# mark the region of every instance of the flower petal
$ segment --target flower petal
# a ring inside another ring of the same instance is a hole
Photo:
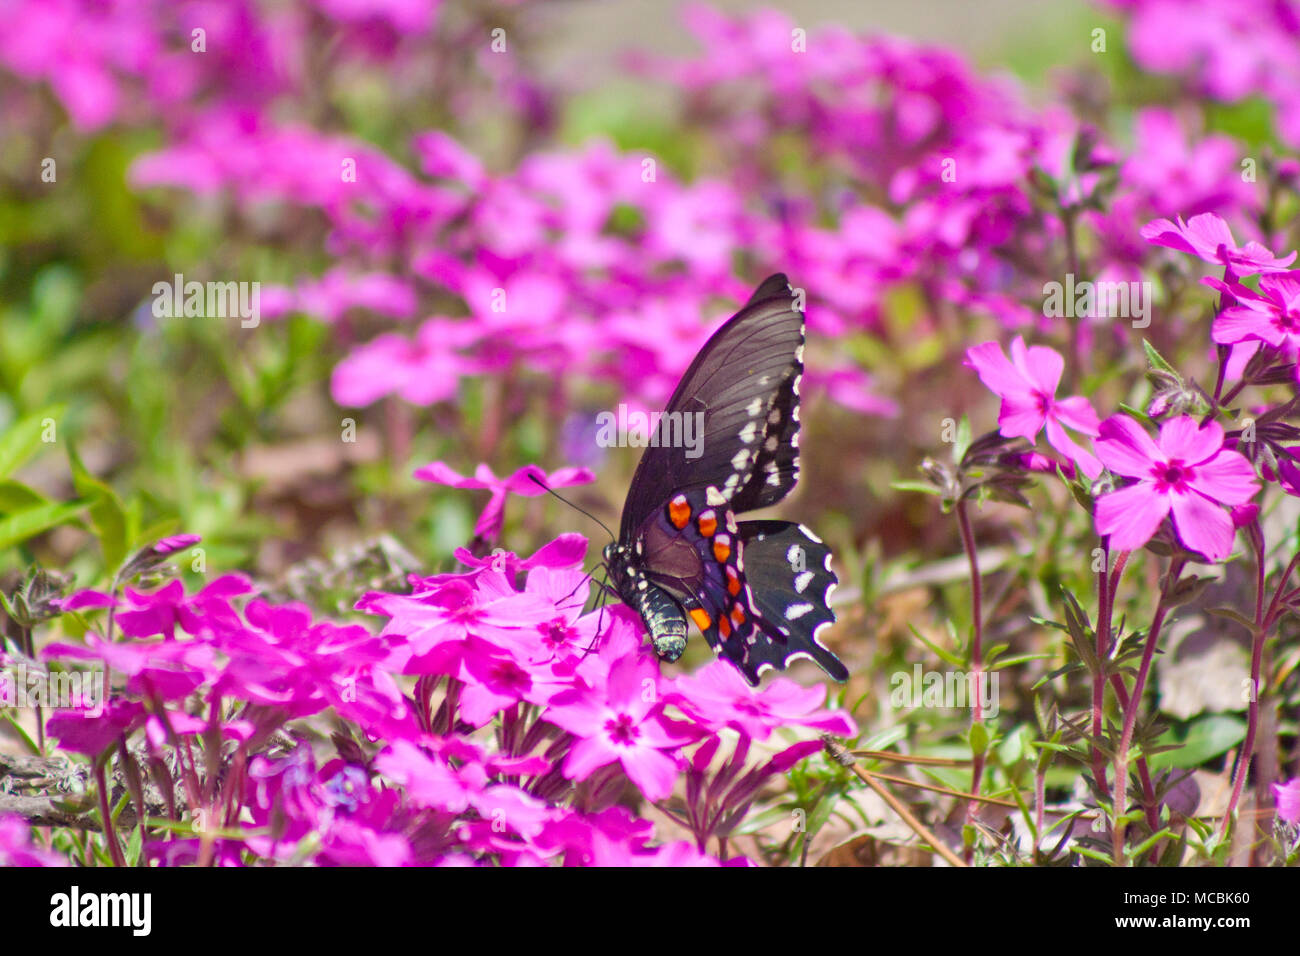
[[[1256,493],[1259,487],[1254,469],[1249,460],[1236,451],[1224,449],[1210,459],[1197,465],[1188,483],[1192,488],[1211,499],[1225,505],[1238,505],[1249,501]]]
[[[1045,346],[1035,346],[1025,349],[1021,340],[1018,337],[1013,346],[1013,351],[1019,344],[1021,354],[1016,356],[1017,364],[1022,364],[1025,376],[1038,391],[1050,398],[1054,396],[1059,385],[1064,370],[1064,360],[1060,354]]]
[[[1112,549],[1131,551],[1141,547],[1152,537],[1169,511],[1170,503],[1168,497],[1155,492],[1154,482],[1142,482],[1102,496],[1096,502],[1095,524],[1099,534],[1109,536]]]
[[[1217,504],[1195,491],[1173,495],[1174,524],[1179,538],[1186,547],[1202,554],[1214,562],[1227,558],[1231,552],[1233,537],[1233,525],[1228,513]]]
[[[1028,395],[1031,390],[1028,382],[1018,369],[1007,358],[998,342],[990,341],[967,349],[965,364],[976,371],[984,385],[996,394],[1004,397],[1009,393]]]
[[[1077,465],[1089,479],[1096,479],[1102,472],[1101,462],[1093,455],[1071,439],[1057,421],[1049,417],[1046,424],[1046,433],[1049,443]]]
[[[1154,441],[1138,423],[1126,415],[1118,414],[1110,417],[1101,423],[1098,437],[1094,444],[1097,457],[1109,468],[1118,474],[1131,477],[1146,477],[1154,464],[1163,461],[1164,457]]]
[[[1191,466],[1211,458],[1222,448],[1224,437],[1222,426],[1211,420],[1201,426],[1190,416],[1184,415],[1161,424],[1159,446],[1165,460],[1180,460]]]

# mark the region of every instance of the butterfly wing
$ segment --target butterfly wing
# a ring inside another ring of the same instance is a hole
[[[723,655],[729,657],[753,684],[768,667],[783,670],[792,659],[810,659],[838,681],[846,680],[849,673],[841,661],[819,641],[819,633],[836,621],[828,602],[838,580],[830,566],[831,551],[810,531],[800,524],[773,520],[739,522],[738,536],[742,546],[744,575],[753,606],[754,632],[741,639],[738,634],[721,646]]]
[[[763,282],[743,308],[730,319],[706,342],[678,385],[637,468],[623,510],[619,540],[630,543],[674,494],[715,490],[727,501],[740,500],[747,509],[777,502],[789,492],[797,475],[798,383],[802,373],[804,320],[784,274],[775,274]],[[679,439],[688,431],[697,439],[693,447]],[[773,472],[780,476],[775,483],[766,483]],[[775,421],[769,421],[775,410],[780,412]],[[680,416],[692,416],[689,424]]]
[[[799,387],[803,370],[804,321],[784,274],[765,279],[745,306],[709,339],[679,383],[652,442],[643,455],[626,499],[620,531],[621,552],[644,573],[647,587],[664,591],[679,604],[718,652],[732,662],[752,685],[767,668],[784,669],[790,660],[807,656],[840,681],[848,676],[843,664],[817,640],[817,632],[835,620],[827,599],[837,580],[829,568],[830,551],[801,526],[780,522],[737,522],[736,513],[775,504],[787,495],[799,476]],[[690,445],[669,440],[671,427],[686,435],[673,413],[698,416],[699,454],[692,458]],[[678,636],[653,633],[651,638],[680,654]]]

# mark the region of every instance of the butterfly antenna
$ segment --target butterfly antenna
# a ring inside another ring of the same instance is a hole
[[[604,563],[600,562],[593,566],[592,570],[586,573],[570,591],[561,600],[556,606],[564,606],[562,602],[566,602],[576,594],[577,590],[590,580],[592,580],[596,572],[604,567]],[[600,582],[595,583],[600,584]]]
[[[583,654],[582,659],[586,658],[596,646],[600,639],[603,622],[603,615],[608,598],[613,589],[608,584],[607,574],[606,579],[597,583],[600,589],[600,595],[598,601],[598,620],[593,639],[591,643]],[[604,569],[606,565],[602,564],[600,568]]]
[[[528,477],[542,489],[570,507],[594,521],[602,527],[609,535],[612,540],[617,540],[617,536],[599,518],[560,495],[533,474],[529,473]]]

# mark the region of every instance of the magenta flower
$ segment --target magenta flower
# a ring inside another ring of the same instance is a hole
[[[765,740],[778,728],[800,725],[840,736],[852,737],[856,734],[855,724],[844,710],[826,711],[821,709],[826,697],[826,687],[822,685],[805,688],[788,678],[777,678],[760,688],[749,687],[733,666],[717,659],[692,675],[682,675],[672,682],[672,689],[666,696],[670,702],[712,731],[728,727],[757,740]]]
[[[1214,341],[1220,344],[1234,344],[1254,340],[1261,341],[1293,357],[1300,348],[1300,272],[1270,273],[1260,277],[1258,293],[1238,284],[1213,283],[1237,301],[1223,310],[1214,319],[1212,334]]]
[[[62,867],[68,865],[67,860],[60,854],[47,851],[31,843],[31,828],[21,817],[5,814],[0,816],[0,867]]]
[[[143,704],[136,701],[111,700],[97,714],[89,711],[59,710],[47,721],[46,730],[51,736],[58,738],[62,749],[83,754],[89,757],[97,757],[109,746],[143,726],[146,715]]]
[[[562,468],[548,475],[536,465],[527,465],[505,478],[497,478],[486,464],[480,464],[472,478],[464,477],[440,461],[421,467],[414,474],[415,478],[459,488],[491,489],[491,496],[476,524],[475,535],[485,538],[495,538],[504,524],[504,509],[507,496],[511,493],[530,498],[545,493],[544,489],[531,479],[530,474],[554,489],[594,482],[594,474],[586,468]]]
[[[1234,530],[1231,516],[1221,506],[1245,504],[1258,490],[1255,474],[1250,462],[1238,452],[1223,448],[1224,430],[1212,420],[1198,429],[1195,419],[1185,415],[1162,424],[1158,444],[1131,418],[1118,414],[1102,422],[1096,448],[1101,461],[1115,474],[1137,479],[1135,483],[1100,497],[1096,504],[1095,522],[1098,534],[1110,536],[1112,546],[1125,552],[1141,547],[1152,537],[1165,517],[1172,511],[1175,530],[1184,545],[1214,561],[1225,559],[1231,551]]]
[[[628,776],[651,801],[667,797],[678,774],[678,762],[663,750],[679,747],[690,739],[681,726],[665,718],[657,687],[657,666],[645,657],[628,657],[611,667],[608,685],[602,690],[575,691],[566,697],[558,698],[546,712],[547,719],[579,737],[565,761],[563,773],[571,779],[584,779],[600,767],[618,761]]]
[[[465,548],[458,548],[453,554],[461,563],[473,568],[489,568],[507,574],[539,568],[569,568],[581,562],[587,553],[588,541],[585,536],[575,533],[564,533],[540,548],[528,558],[522,559],[512,552],[498,551],[480,558]]]
[[[613,842],[597,833],[592,841],[593,853],[593,865],[603,867],[716,867],[721,865],[718,860],[703,853],[687,841],[679,841],[659,847],[647,852],[634,852],[625,844]]]
[[[997,342],[988,342],[969,348],[964,364],[976,370],[982,382],[1003,400],[998,420],[1001,432],[1005,437],[1022,437],[1032,440],[1045,428],[1049,443],[1073,462],[1090,478],[1095,478],[1101,473],[1101,465],[1093,455],[1078,445],[1065,431],[1066,427],[1090,437],[1098,434],[1098,417],[1085,397],[1074,396],[1058,400],[1054,397],[1063,373],[1063,359],[1056,351],[1043,346],[1026,347],[1019,335],[1011,344],[1011,360],[1006,357]]]
[[[1140,235],[1150,243],[1171,248],[1197,256],[1207,262],[1222,265],[1232,274],[1242,276],[1284,270],[1296,259],[1296,251],[1284,259],[1277,257],[1259,242],[1249,241],[1238,247],[1226,222],[1219,216],[1212,213],[1202,213],[1184,222],[1180,216],[1176,224],[1167,219],[1155,219],[1141,228]]]
[[[1285,783],[1274,783],[1272,787],[1276,803],[1276,812],[1278,817],[1290,824],[1300,824],[1300,776]]]
[[[158,540],[152,547],[153,552],[162,555],[170,554],[196,544],[202,540],[201,536],[192,534],[179,534]]]
[[[472,634],[493,639],[500,631],[517,628],[531,629],[552,621],[557,615],[555,605],[536,593],[515,591],[503,574],[488,569],[478,572],[470,582],[462,577],[445,582],[428,591],[411,595],[376,593],[368,595],[359,602],[356,609],[392,618],[380,634],[391,643],[386,665],[402,673],[458,673],[466,642]]]
[[[409,403],[420,406],[428,406],[455,398],[461,378],[484,370],[480,365],[455,351],[457,344],[475,331],[465,323],[431,318],[418,329],[413,340],[404,334],[384,333],[367,343],[357,347],[335,368],[331,378],[331,394],[340,405],[362,408],[389,394],[396,394]]]

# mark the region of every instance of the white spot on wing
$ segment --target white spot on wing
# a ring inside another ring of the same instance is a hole
[[[807,587],[812,580],[814,576],[813,572],[809,571],[804,571],[795,577],[794,586],[797,593],[802,593]]]
[[[789,606],[786,610],[785,615],[787,620],[795,620],[813,611],[815,607],[810,603],[800,603]]]

